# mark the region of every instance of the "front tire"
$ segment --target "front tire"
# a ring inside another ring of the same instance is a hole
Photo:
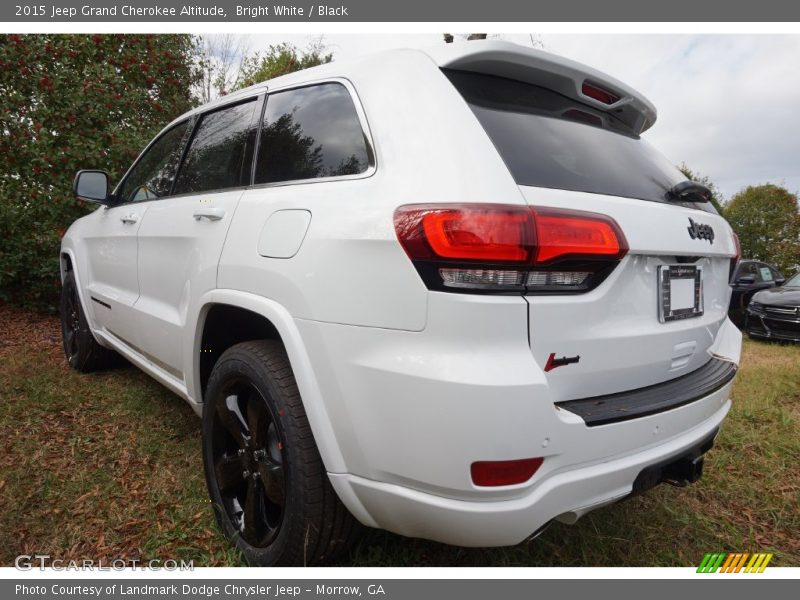
[[[73,272],[69,271],[65,276],[62,286],[60,305],[61,324],[63,345],[65,356],[70,366],[79,372],[86,373],[103,369],[112,365],[117,357],[115,352],[101,346],[95,339],[91,331],[80,301],[77,285]]]
[[[218,524],[223,532],[243,553],[249,565],[268,566],[276,565],[289,566],[314,565],[328,562],[349,548],[359,527],[333,491],[315,443],[285,350],[278,341],[264,340],[240,343],[225,351],[215,365],[208,382],[203,409],[203,452],[206,481]]]

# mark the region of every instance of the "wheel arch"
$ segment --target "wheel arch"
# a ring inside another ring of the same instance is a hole
[[[62,250],[60,256],[60,275],[62,283],[66,275],[66,273],[74,270],[74,265],[70,252]]]
[[[208,376],[213,365],[203,364],[204,338],[207,342],[207,324],[212,327],[215,319],[227,311],[246,311],[261,320],[263,329],[255,329],[261,337],[249,339],[263,339],[262,333],[268,334],[266,339],[277,339],[283,344],[294,374],[308,420],[326,470],[331,473],[347,473],[343,457],[333,430],[319,385],[299,331],[287,309],[273,300],[238,290],[223,290],[217,289],[204,295],[199,305],[194,334],[190,341],[191,375],[187,382],[191,385],[190,396],[202,403],[205,384],[203,378]],[[204,348],[218,357],[224,349]]]
[[[59,258],[60,278],[62,285],[68,273],[72,273],[74,277],[80,303],[92,334],[101,345],[105,346],[97,337],[94,332],[95,326],[94,315],[90,308],[84,288],[80,271],[79,273],[77,258],[73,249],[62,247],[60,253]]]
[[[78,270],[78,258],[73,248],[62,243],[59,255],[59,265],[61,281],[63,283],[65,277],[68,272],[73,272],[77,282],[80,281]]]

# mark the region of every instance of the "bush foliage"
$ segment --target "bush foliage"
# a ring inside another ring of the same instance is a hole
[[[725,205],[723,213],[739,237],[742,249],[742,257],[761,260],[777,267],[787,277],[800,269],[800,211],[798,207],[798,197],[782,187],[770,184],[750,186],[737,194]]]
[[[105,169],[115,182],[159,128],[194,105],[192,90],[199,77],[195,56],[195,39],[186,35],[5,35],[0,36],[0,298],[36,308],[54,308],[59,289],[58,252],[61,236],[70,223],[92,209],[74,200],[71,189],[74,174],[81,168]]]

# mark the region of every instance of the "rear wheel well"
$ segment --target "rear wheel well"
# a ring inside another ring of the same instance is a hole
[[[271,339],[282,341],[277,330],[270,320],[254,312],[234,306],[218,304],[210,308],[205,319],[201,341],[199,363],[201,392],[204,396],[208,381],[214,366],[224,351],[236,344],[247,341]]]

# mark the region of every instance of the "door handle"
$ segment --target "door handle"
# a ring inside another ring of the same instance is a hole
[[[223,208],[210,206],[209,206],[196,209],[193,214],[194,219],[198,221],[205,218],[209,221],[216,221],[220,220],[225,216],[226,212]]]
[[[122,223],[127,224],[135,224],[138,220],[138,215],[136,214],[130,213],[132,214],[123,215],[120,219]]]

